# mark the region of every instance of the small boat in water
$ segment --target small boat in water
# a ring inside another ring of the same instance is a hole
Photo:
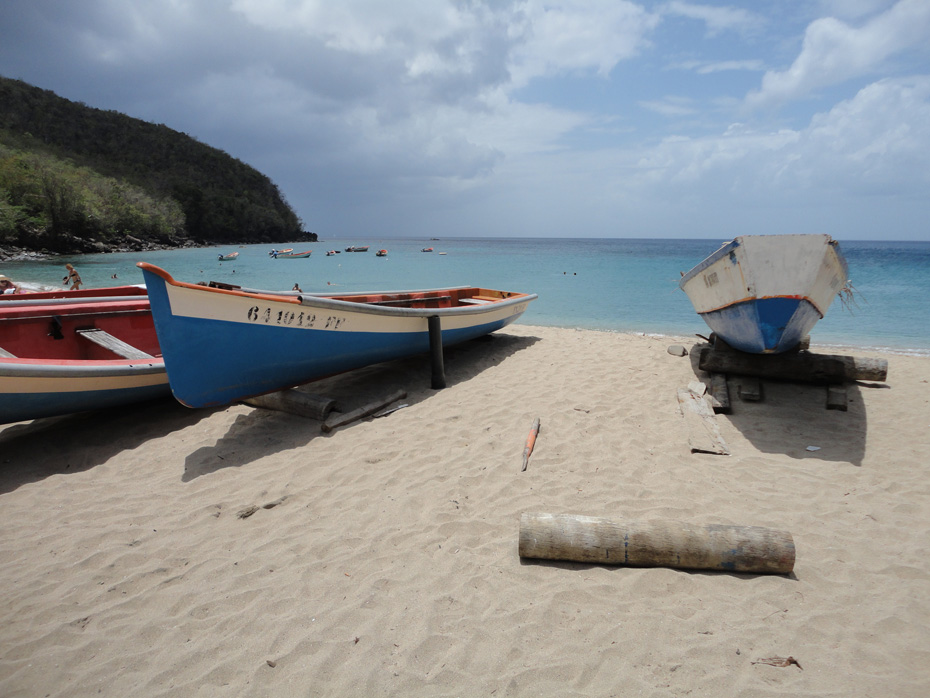
[[[431,247],[421,248],[421,252],[433,252],[435,248]]]
[[[326,252],[326,256],[334,256],[339,253],[335,250],[331,250]]]
[[[222,254],[218,255],[218,261],[231,261],[237,259],[239,255],[239,252],[233,252],[228,254]]]
[[[280,255],[287,254],[293,252],[293,248],[286,248],[281,250],[273,249],[269,252],[269,257],[275,258]]]
[[[695,309],[717,336],[735,349],[756,354],[780,353],[796,348],[802,339],[825,314],[836,296],[848,291],[848,266],[837,241],[824,234],[808,235],[764,235],[735,237],[682,276],[679,285],[689,297]]]
[[[228,286],[217,288],[177,281],[161,268],[140,262],[173,395],[190,408],[221,405],[261,394],[293,387],[322,377],[386,361],[430,351],[429,318],[438,316],[443,346],[489,334],[517,320],[537,295],[466,287],[414,291],[364,292],[334,294],[278,293]]]
[[[388,253],[386,249],[380,249],[376,254],[376,256],[381,257],[386,257]]]
[[[313,251],[306,251],[297,253],[292,252],[284,253],[280,252],[276,255],[275,259],[297,259],[310,257]]]
[[[0,424],[129,404],[168,395],[170,391],[146,293],[142,286],[105,288],[18,295],[0,302]]]
[[[366,252],[369,250],[369,246],[350,246],[344,249],[347,252]]]

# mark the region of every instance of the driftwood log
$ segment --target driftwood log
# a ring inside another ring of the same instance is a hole
[[[525,513],[521,516],[519,538],[519,557],[641,567],[666,567],[764,574],[788,574],[794,569],[795,547],[790,533],[759,527],[724,525],[699,525],[670,520],[652,521],[613,521],[608,519],[576,515],[556,515],[544,513]]]
[[[405,398],[407,394],[405,390],[399,390],[383,399],[372,402],[349,412],[328,418],[321,426],[323,432],[330,432],[335,428],[369,416],[396,401]]]
[[[779,380],[808,382],[818,384],[833,384],[860,380],[884,382],[887,377],[887,360],[838,355],[824,355],[804,352],[768,355],[755,355],[732,350],[706,347],[700,353],[699,368],[710,373],[738,374]]]
[[[333,410],[339,409],[335,400],[321,396],[303,392],[293,388],[242,400],[243,403],[254,407],[268,409],[290,413],[319,420],[325,420]]]

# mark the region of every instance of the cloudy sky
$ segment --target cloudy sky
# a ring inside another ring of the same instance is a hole
[[[171,126],[248,163],[273,178],[306,225],[324,238],[372,236],[524,236],[718,238],[747,233],[826,232],[840,239],[930,240],[930,0],[757,0],[753,2],[584,0],[3,0],[0,4],[0,72],[88,105]]]

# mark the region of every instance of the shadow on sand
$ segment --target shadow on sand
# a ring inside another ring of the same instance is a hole
[[[238,415],[223,437],[213,445],[198,449],[186,457],[183,480],[188,481],[223,468],[242,466],[272,454],[305,446],[314,439],[331,436],[322,432],[320,421],[285,413],[256,408],[245,414]],[[389,406],[415,405],[430,399],[438,393],[431,388],[431,362],[428,353],[418,356],[383,363],[316,381],[299,388],[306,392],[334,399],[344,413],[385,397],[399,390],[406,391],[407,397]],[[444,349],[446,390],[467,381],[538,341],[535,337],[494,334]],[[338,428],[335,432],[364,427],[364,421],[370,417]]]
[[[848,462],[860,467],[865,453],[868,420],[861,390],[889,388],[886,384],[847,383],[848,411],[826,409],[826,386],[762,379],[762,400],[757,402],[741,401],[737,393],[738,377],[730,377],[728,381],[732,413],[718,415],[718,420],[727,420],[760,451],[800,459],[808,458],[827,461]],[[693,369],[698,379],[709,383],[707,374],[698,368],[700,351],[707,344],[698,344],[690,348]],[[818,449],[809,452],[808,446]]]
[[[39,481],[51,476],[85,471],[103,463],[121,451],[142,446],[151,439],[159,438],[192,425],[211,414],[215,410],[193,410],[185,407],[172,398],[168,397],[134,405],[42,419],[0,427],[0,493],[10,492],[28,483]]]

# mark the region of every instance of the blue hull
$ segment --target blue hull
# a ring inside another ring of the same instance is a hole
[[[702,314],[702,318],[716,334],[734,348],[749,353],[781,353],[795,348],[821,318],[820,314],[810,302],[795,298],[765,298],[735,304],[722,309]]]
[[[93,390],[73,392],[57,392],[18,394],[13,401],[5,405],[0,405],[0,424],[4,424],[41,418],[57,416],[86,411],[117,407],[170,396],[168,386],[164,384],[149,386],[110,390]]]
[[[143,268],[151,307],[172,393],[183,404],[190,407],[207,407],[228,404],[248,397],[292,387],[323,377],[385,361],[430,352],[429,333],[425,330],[412,332],[334,331],[323,329],[292,329],[274,324],[233,322],[173,313],[165,279]],[[441,330],[443,345],[449,345],[486,335],[509,324],[516,316]]]

